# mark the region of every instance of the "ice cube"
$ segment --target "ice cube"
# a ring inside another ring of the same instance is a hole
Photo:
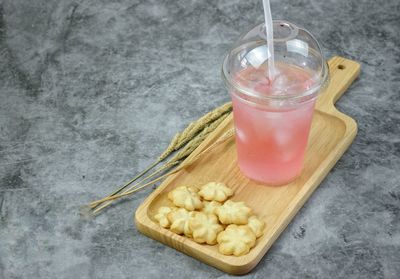
[[[246,135],[243,131],[236,127],[236,135],[237,139],[244,143],[248,141],[246,140],[248,140]]]
[[[291,142],[292,138],[292,134],[289,129],[284,129],[284,127],[279,127],[281,128],[277,129],[273,132],[273,136],[275,140],[276,145],[280,147],[280,148],[284,148]]]
[[[279,74],[275,76],[273,83],[273,88],[274,93],[285,92],[288,87],[290,83],[290,80],[287,75],[280,73]]]
[[[288,162],[295,159],[298,154],[299,150],[297,149],[299,148],[298,141],[299,139],[294,135],[298,135],[295,132],[294,128],[289,125],[282,125],[282,126],[277,129],[276,129],[272,132],[274,141],[275,141],[275,144],[280,151],[281,160],[284,162]]]

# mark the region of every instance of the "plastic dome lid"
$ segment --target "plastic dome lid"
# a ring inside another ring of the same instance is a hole
[[[313,97],[320,92],[320,88],[325,85],[328,78],[328,68],[318,43],[314,37],[306,30],[286,21],[280,20],[273,20],[274,39],[275,75],[272,84],[274,89],[267,92],[254,87],[255,83],[260,84],[269,82],[268,72],[266,69],[270,55],[268,49],[265,24],[263,23],[256,26],[246,33],[242,35],[225,58],[223,65],[222,74],[227,88],[241,94],[245,99],[254,98],[258,100],[267,99],[292,99]]]

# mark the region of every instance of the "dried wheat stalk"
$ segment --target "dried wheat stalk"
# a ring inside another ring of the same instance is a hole
[[[173,138],[171,142],[165,151],[160,155],[156,161],[135,177],[126,183],[121,187],[109,195],[107,196],[112,196],[119,193],[125,189],[134,182],[136,181],[161,162],[165,160],[173,152],[178,150],[184,146],[193,139],[196,135],[200,133],[208,127],[214,121],[218,119],[232,110],[232,106],[231,102],[228,102],[208,113],[197,120],[189,124],[181,133],[177,133]],[[93,202],[89,205],[92,210],[101,204]],[[168,162],[167,165],[170,165],[174,163]],[[188,153],[190,151],[188,149],[184,152]],[[164,170],[168,167],[164,167],[163,166]]]
[[[191,140],[190,140],[184,148],[178,152],[163,166],[139,182],[125,190],[123,193],[128,192],[132,190],[145,181],[153,177],[161,172],[169,169],[179,163],[193,152],[204,140],[209,134],[213,131],[228,117],[229,113],[225,113],[205,128],[196,136]],[[103,205],[93,211],[94,214],[98,213],[101,210],[110,205],[113,202],[108,202]],[[103,200],[99,200],[90,203],[90,207],[94,208],[104,202]],[[115,195],[110,195],[110,197]]]
[[[233,128],[226,132],[215,142],[207,148],[195,156],[185,161],[175,169],[155,179],[140,186],[130,190],[123,193],[112,196],[107,197],[103,199],[96,201],[97,202],[104,202],[121,198],[122,197],[132,194],[138,191],[139,190],[151,185],[189,166],[206,154],[207,154],[216,147],[222,143],[232,138],[235,133]]]

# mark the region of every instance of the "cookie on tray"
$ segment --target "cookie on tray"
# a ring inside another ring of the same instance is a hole
[[[157,213],[154,217],[162,227],[167,228],[169,228],[170,224],[170,222],[167,217],[168,213],[169,213],[175,209],[177,208],[173,207],[170,207],[164,206],[159,208]]]
[[[203,206],[202,202],[198,193],[198,189],[194,187],[186,186],[180,186],[168,193],[168,197],[173,203],[176,206],[184,208],[190,211],[193,211],[197,209],[201,209]]]
[[[252,209],[246,206],[244,202],[235,202],[231,200],[228,200],[221,206],[216,209],[216,213],[221,223],[227,225],[227,224],[231,224],[244,225],[248,223],[248,219],[251,213],[252,213]]]
[[[223,226],[219,224],[217,216],[213,214],[206,214],[202,212],[196,212],[193,218],[189,222],[189,226],[192,231],[193,241],[200,243],[206,243],[210,245],[213,245],[217,243],[217,235],[223,230]]]
[[[195,212],[189,211],[184,208],[180,208],[170,212],[167,216],[170,223],[170,230],[178,234],[183,234],[188,237],[192,237],[192,230],[190,229],[189,222],[194,216]]]
[[[263,235],[263,233],[265,226],[265,222],[258,218],[257,216],[253,215],[248,219],[248,223],[247,226],[253,231],[257,238],[258,238]]]
[[[207,214],[216,214],[216,209],[222,205],[222,204],[216,201],[203,201],[203,207],[201,211]]]
[[[226,184],[215,182],[210,182],[200,187],[199,195],[204,199],[209,201],[214,200],[214,201],[223,202],[233,195],[233,190],[225,185]]]
[[[219,247],[219,252],[225,255],[241,256],[249,253],[250,249],[255,246],[256,241],[256,237],[252,230],[246,225],[239,226],[234,224],[228,226],[225,230],[218,235],[217,240]]]

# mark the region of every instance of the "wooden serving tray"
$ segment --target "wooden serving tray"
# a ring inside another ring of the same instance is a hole
[[[357,124],[353,119],[335,109],[334,104],[357,77],[360,71],[360,65],[353,61],[339,57],[333,57],[329,62],[330,83],[324,92],[319,97],[317,102],[307,149],[304,168],[300,177],[287,185],[276,187],[264,185],[248,179],[240,171],[238,167],[234,139],[223,143],[196,161],[189,167],[167,178],[138,208],[135,215],[136,226],[142,233],[197,259],[231,274],[245,274],[255,267],[274,242],[349,146],[357,133]],[[221,255],[218,251],[218,245],[212,246],[199,244],[188,238],[176,234],[159,226],[153,217],[160,206],[171,205],[167,198],[167,193],[177,186],[182,185],[199,186],[211,181],[223,182],[235,190],[233,200],[243,201],[254,210],[254,212],[266,222],[266,228],[262,237],[258,239],[255,247],[246,255],[238,257]],[[191,156],[195,156],[214,142],[227,130],[233,126],[232,116],[229,116],[195,151]]]

